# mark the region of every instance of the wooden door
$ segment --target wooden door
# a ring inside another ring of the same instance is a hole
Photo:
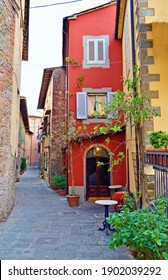
[[[109,175],[110,175],[108,171],[109,165],[109,158],[105,157],[97,156],[95,157],[90,157],[86,159],[86,163],[87,189],[87,199],[90,197],[106,197],[110,196],[110,192],[108,186],[109,188],[110,182]],[[103,164],[105,165],[98,166],[98,161],[105,163]]]

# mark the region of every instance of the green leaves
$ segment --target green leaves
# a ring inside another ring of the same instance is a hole
[[[138,252],[137,259],[149,259],[153,260],[162,259],[168,259],[168,222],[166,214],[166,199],[163,197],[158,198],[160,199],[154,201],[155,205],[155,213],[152,213],[148,208],[142,209],[144,210],[139,209],[134,211],[130,211],[128,207],[123,207],[120,213],[110,213],[108,220],[107,218],[108,223],[112,225],[117,231],[111,236],[109,244],[110,244],[109,248],[119,247],[125,245],[130,248],[135,248]]]
[[[160,130],[161,131],[157,131],[150,133],[149,138],[150,144],[155,148],[164,148],[162,147],[167,148],[168,146],[168,133],[165,132]]]
[[[168,253],[164,252],[162,254],[163,259],[168,260]]]

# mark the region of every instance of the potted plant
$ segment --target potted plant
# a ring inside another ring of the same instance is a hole
[[[18,182],[20,181],[20,178],[18,177],[16,177],[15,181]]]
[[[79,202],[80,196],[81,195],[73,193],[71,194],[66,195],[68,203],[70,207],[75,207],[79,206]]]
[[[160,130],[161,131],[156,131],[149,134],[149,141],[152,146],[156,149],[161,148],[167,148],[168,146],[168,133],[165,132]]]
[[[66,195],[66,188],[67,182],[66,178],[64,174],[57,174],[53,176],[52,182],[56,189],[56,187],[57,187],[59,191],[59,194],[62,195]]]
[[[22,157],[21,160],[20,170],[20,174],[23,174],[27,167],[26,161],[26,157]]]
[[[124,245],[130,248],[130,250],[136,250],[136,259],[157,260],[161,260],[168,259],[168,221],[166,213],[166,207],[167,203],[165,197],[161,196],[161,197],[153,202],[154,207],[154,211],[152,211],[148,208],[140,209],[134,211],[130,211],[129,207],[126,206],[121,209],[121,212],[110,213],[108,219],[107,217],[107,222],[115,229],[115,233],[111,236],[109,248],[112,249]]]
[[[42,179],[43,179],[43,173],[44,167],[42,167],[39,172],[39,178]]]

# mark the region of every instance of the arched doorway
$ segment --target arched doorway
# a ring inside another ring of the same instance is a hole
[[[99,146],[95,146],[88,151],[86,157],[86,200],[90,197],[106,197],[110,196],[109,186],[110,184],[110,172],[108,171],[110,162],[110,158],[108,152],[105,148]],[[98,166],[98,161],[103,163],[103,165]]]

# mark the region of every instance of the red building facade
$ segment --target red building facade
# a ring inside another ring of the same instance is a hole
[[[67,160],[68,168],[68,180],[69,192],[80,193],[81,201],[94,197],[109,197],[109,185],[114,184],[119,184],[125,187],[126,181],[125,160],[112,168],[112,161],[119,152],[125,153],[125,132],[117,133],[109,133],[106,135],[100,132],[96,135],[95,131],[98,126],[108,125],[115,121],[113,117],[113,112],[104,113],[104,105],[111,101],[114,95],[117,90],[122,90],[122,83],[121,79],[122,73],[122,57],[121,42],[114,39],[116,7],[115,0],[111,2],[89,10],[64,18],[63,23],[63,62],[66,66],[67,88],[67,102],[68,128],[68,156]],[[104,162],[99,166],[98,162]]]

